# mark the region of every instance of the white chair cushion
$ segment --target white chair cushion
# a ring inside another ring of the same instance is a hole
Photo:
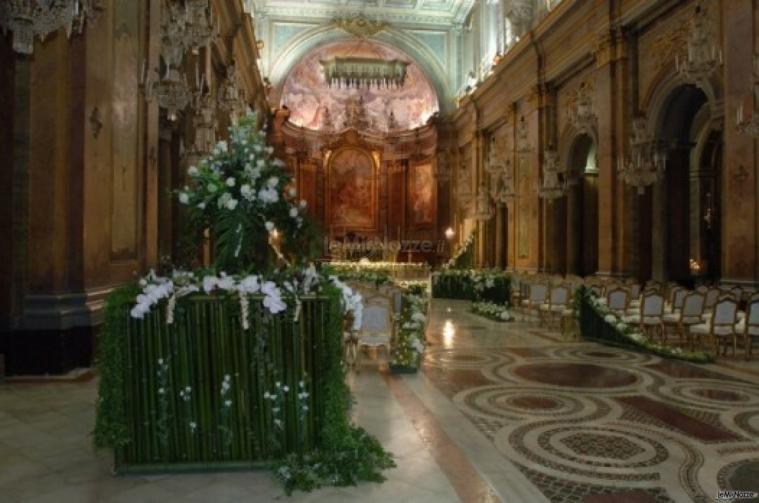
[[[709,324],[705,323],[701,323],[699,324],[691,325],[689,329],[691,333],[700,334],[704,335],[709,334],[710,330]]]
[[[646,325],[658,325],[662,323],[662,318],[657,316],[645,316],[643,319],[643,324]]]
[[[565,306],[563,305],[553,305],[550,310],[553,312],[562,312],[565,310]]]
[[[669,324],[675,324],[680,322],[680,314],[678,313],[667,313],[663,315],[663,322]]]
[[[574,316],[575,313],[573,309],[564,309],[562,312],[562,316],[565,317],[569,317]]]
[[[543,311],[545,312],[549,311],[550,307],[549,304],[545,303],[547,304],[542,304],[539,309],[541,310],[539,311]]]
[[[714,334],[723,336],[727,335],[731,335],[735,333],[735,327],[733,326],[727,326],[722,325],[714,327]]]
[[[638,314],[634,314],[626,316],[623,317],[623,321],[627,323],[640,323],[640,315]]]

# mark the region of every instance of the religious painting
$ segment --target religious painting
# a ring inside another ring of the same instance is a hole
[[[412,222],[417,226],[433,225],[435,214],[435,187],[436,183],[431,162],[414,166],[411,172],[411,202]]]
[[[373,159],[369,154],[361,150],[351,148],[339,151],[331,158],[329,169],[328,199],[329,205],[329,226],[336,230],[358,230],[371,231],[375,230],[376,192],[375,171]]]

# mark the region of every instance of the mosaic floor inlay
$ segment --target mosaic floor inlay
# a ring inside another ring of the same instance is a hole
[[[506,463],[517,468],[547,501],[595,503],[715,501],[719,490],[737,489],[759,491],[759,389],[751,373],[759,368],[759,362],[736,369],[737,363],[698,366],[646,354],[580,341],[566,342],[559,334],[538,329],[535,323],[519,321],[511,324],[487,323],[487,332],[467,330],[475,316],[466,312],[463,304],[437,300],[432,307],[432,322],[427,336],[432,343],[424,360],[424,375],[492,445]]]

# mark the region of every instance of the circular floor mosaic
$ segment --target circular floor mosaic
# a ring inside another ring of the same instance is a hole
[[[628,386],[636,383],[638,379],[636,375],[627,371],[593,364],[577,363],[536,363],[519,366],[513,370],[514,374],[524,379],[549,385],[583,388],[616,388]]]

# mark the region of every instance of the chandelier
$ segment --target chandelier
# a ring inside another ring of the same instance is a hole
[[[631,152],[629,156],[620,157],[618,161],[618,172],[624,183],[633,187],[637,187],[639,195],[644,195],[646,187],[654,184],[662,177],[666,167],[667,155],[661,150],[648,132],[646,126],[646,117],[637,117],[633,123],[633,129],[630,141],[631,147]]]
[[[401,60],[387,60],[379,58],[359,57],[336,57],[332,59],[320,61],[326,82],[330,87],[345,88],[379,87],[396,88],[402,87],[405,82],[409,63]]]
[[[167,66],[166,71],[162,78],[157,81],[151,81],[148,79],[145,84],[146,94],[146,99],[151,100],[155,99],[159,106],[167,110],[167,119],[173,122],[177,120],[179,113],[187,107],[192,99],[192,93],[185,79],[178,70]]]
[[[593,109],[592,93],[592,89],[588,83],[583,82],[571,98],[568,107],[568,121],[577,131],[587,131],[592,129],[596,120],[596,116]]]
[[[754,55],[754,72],[753,95],[753,107],[750,117],[746,117],[744,113],[744,107],[743,103],[739,104],[736,113],[736,123],[738,131],[749,136],[759,136],[759,110],[757,110],[757,104],[759,104],[759,56]]]
[[[494,216],[494,212],[489,193],[484,184],[479,187],[477,195],[475,199],[474,209],[472,217],[478,221],[488,221]]]
[[[445,183],[449,181],[451,177],[451,171],[452,153],[449,151],[442,151],[438,153],[434,167],[434,173],[435,177],[439,183]]]
[[[567,180],[560,171],[560,165],[558,152],[552,150],[544,152],[543,173],[542,181],[538,189],[538,196],[542,199],[552,201],[563,197],[566,193],[568,185]]]
[[[204,92],[204,86],[202,81],[194,97],[193,116],[194,133],[195,133],[194,139],[187,156],[188,165],[194,165],[203,157],[209,154],[216,144],[216,101],[214,95],[210,92]]]
[[[502,146],[493,137],[488,155],[488,161],[486,167],[486,172],[490,175],[491,183],[490,196],[493,201],[498,204],[505,204],[516,196],[514,185],[514,179],[513,172],[510,160],[503,160]]]
[[[33,54],[35,36],[43,40],[51,33],[64,28],[68,38],[73,33],[81,33],[87,20],[91,22],[102,8],[97,0],[1,0],[0,5],[0,27],[5,35],[9,31],[13,31],[13,50],[18,53],[28,55]]]
[[[184,41],[184,45],[190,49],[194,54],[198,54],[201,47],[207,47],[218,35],[218,28],[214,22],[212,11],[208,4],[208,0],[187,0],[185,5],[186,9],[186,22],[183,35]]]
[[[235,64],[233,63],[227,67],[227,77],[225,82],[220,86],[218,98],[218,102],[219,108],[229,114],[231,122],[235,124],[239,115],[244,112],[246,105],[244,95],[238,87],[237,77]]]
[[[689,30],[687,42],[687,49],[684,55],[676,55],[675,67],[677,72],[685,81],[697,84],[706,82],[718,67],[722,65],[723,57],[720,45],[715,39],[712,23],[707,11],[706,4],[702,3],[696,7],[694,14],[689,21]]]

